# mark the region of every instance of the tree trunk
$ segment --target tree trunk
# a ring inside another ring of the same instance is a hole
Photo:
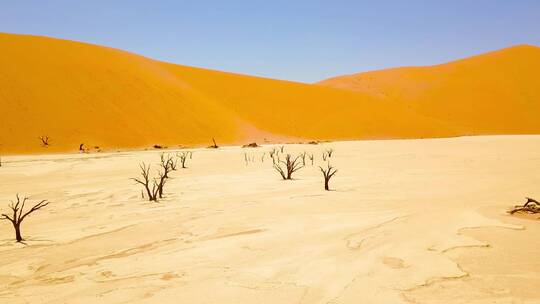
[[[21,235],[20,226],[20,224],[13,224],[15,231],[16,237],[16,241],[19,242],[23,241],[23,239]]]
[[[325,190],[329,191],[329,179],[325,179]]]

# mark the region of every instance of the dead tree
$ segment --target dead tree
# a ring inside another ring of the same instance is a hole
[[[282,146],[284,145],[280,146],[280,152],[283,153],[284,151],[284,146]]]
[[[284,181],[285,180],[291,180],[292,178],[292,174],[297,171],[304,167],[301,163],[300,161],[301,155],[296,156],[293,160],[292,156],[288,153],[285,157],[285,160],[281,160],[278,155],[273,163],[273,166],[276,171],[280,174]],[[282,168],[282,163],[286,167]]]
[[[155,180],[154,179],[152,185],[150,185],[150,174],[149,174],[151,166],[149,165],[147,166],[144,162],[140,164],[140,166],[142,179],[137,178],[133,178],[131,179],[142,185],[146,191],[147,195],[149,201],[157,201],[158,191],[157,184]]]
[[[532,213],[532,214],[539,213],[540,213],[540,202],[539,202],[534,199],[526,197],[527,201],[524,205],[516,205],[512,210],[508,211],[508,213],[513,214],[517,212]]]
[[[193,154],[189,151],[184,151],[178,154],[177,153],[177,157],[179,157],[182,168],[187,168],[186,165],[186,161],[188,157],[189,156],[191,160],[191,156]]]
[[[163,198],[164,187],[166,182],[169,177],[169,175],[170,171],[175,170],[176,166],[176,161],[175,163],[174,158],[169,155],[168,154],[166,158],[162,155],[160,166],[162,167],[162,171],[158,172],[159,178],[153,180],[156,187],[158,195],[159,198]]]
[[[173,170],[176,170],[177,163],[175,162],[174,158],[167,154],[166,156],[162,153],[160,156],[160,165],[163,169],[163,172],[165,176],[165,178],[169,178],[168,173]]]
[[[48,147],[49,145],[49,140],[50,140],[48,136],[40,136],[39,138],[41,142],[42,147]]]
[[[323,151],[322,156],[323,161],[326,161],[327,159],[327,155],[325,151],[324,153]]]
[[[11,216],[6,214],[2,214],[0,219],[5,220],[9,220],[12,224],[14,228],[15,232],[15,237],[17,242],[21,242],[25,239],[22,238],[20,226],[24,219],[29,215],[35,211],[40,209],[50,204],[45,200],[41,201],[32,207],[32,208],[25,212],[24,210],[25,204],[28,198],[26,197],[22,198],[22,202],[18,193],[16,196],[16,203],[12,201],[9,207],[10,207],[13,212]]]
[[[218,145],[217,145],[214,137],[213,139],[212,137],[213,145],[209,146],[209,148],[212,148],[217,149],[218,147]]]
[[[168,172],[165,168],[163,172],[159,172],[159,177],[158,179],[154,179],[154,184],[156,187],[158,195],[160,199],[163,198],[164,187],[166,182],[168,178],[167,175]]]
[[[330,159],[332,157],[333,149],[331,148],[329,149],[327,149],[326,152],[327,155]]]
[[[304,166],[306,165],[305,159],[307,154],[305,151],[300,155],[301,157],[303,167]]]
[[[310,156],[309,154],[309,158],[311,162],[312,167],[314,164],[314,156],[312,153]]]
[[[319,167],[323,175],[324,179],[324,187],[326,191],[329,191],[329,182],[332,177],[336,174],[338,170],[331,166],[329,162],[326,169],[320,166]]]
[[[270,152],[269,150],[269,154],[272,159],[273,159],[276,154],[278,150],[274,147]]]

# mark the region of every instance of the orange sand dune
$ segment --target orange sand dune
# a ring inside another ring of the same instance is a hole
[[[370,72],[333,78],[320,82],[321,85],[365,93],[382,99],[386,102],[406,106],[419,114],[441,121],[453,126],[462,134],[476,135],[481,134],[536,134],[540,132],[538,117],[540,113],[540,47],[521,45],[445,64],[426,67],[409,67]]]
[[[105,149],[150,147],[153,143],[167,146],[180,145],[208,145],[214,136],[219,144],[235,144],[266,139],[276,141],[293,141],[317,139],[406,138],[451,136],[472,133],[535,133],[540,127],[528,121],[512,125],[480,117],[476,108],[470,110],[470,117],[479,118],[474,126],[463,126],[444,119],[428,111],[414,111],[409,104],[389,102],[376,94],[246,76],[164,63],[115,49],[71,41],[24,35],[0,34],[0,105],[1,111],[0,130],[0,154],[75,151],[82,142],[88,147],[98,146]],[[41,147],[38,137],[42,135],[48,135],[51,139],[49,148]],[[509,101],[500,111],[502,119],[515,106]],[[533,82],[532,75],[523,75]],[[532,96],[519,91],[526,98]],[[438,113],[438,107],[434,106],[433,112]],[[508,88],[508,94],[515,92]]]
[[[0,124],[0,153],[23,153],[77,150],[81,142],[90,147],[113,148],[133,148],[148,147],[154,144],[167,145],[191,145],[210,144],[212,136],[221,144],[231,144],[266,138],[273,140],[340,139],[433,136],[454,134],[451,128],[390,104],[385,104],[368,95],[312,85],[252,77],[169,64],[114,49],[64,40],[24,35],[0,34],[0,105],[2,109]],[[52,138],[48,148],[41,147],[38,138],[42,134]]]

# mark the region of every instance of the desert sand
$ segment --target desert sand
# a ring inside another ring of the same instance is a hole
[[[195,149],[187,169],[174,170],[166,188],[166,198],[157,203],[141,200],[141,187],[129,179],[139,174],[138,164],[142,161],[156,165],[159,161],[159,151],[80,154],[58,154],[4,157],[0,173],[0,208],[3,213],[16,193],[29,195],[32,202],[47,198],[51,204],[28,217],[22,228],[27,245],[15,243],[9,222],[0,222],[0,302],[4,303],[540,303],[540,270],[538,257],[540,221],[509,215],[504,212],[527,196],[540,197],[540,136],[489,136],[445,139],[331,142],[317,145],[285,145],[285,153],[307,151],[315,154],[315,166],[308,165],[297,173],[294,181],[282,181],[267,156],[263,163],[262,156],[272,147],[246,148]],[[333,191],[324,191],[318,165],[322,163],[321,154],[327,148],[335,149],[330,161],[339,171],[329,184]],[[255,161],[245,164],[244,153]]]
[[[149,147],[155,144],[166,146],[191,145],[209,145],[213,137],[221,144],[242,144],[248,141],[294,141],[316,139],[388,138],[457,135],[452,127],[407,110],[406,106],[385,104],[366,94],[307,84],[261,78],[164,63],[120,50],[78,42],[44,37],[0,33],[0,106],[2,113],[0,124],[0,154],[67,152],[76,151],[81,143],[92,149],[98,145],[100,149],[135,148]],[[37,137],[50,136],[50,146],[43,150]]]
[[[518,134],[540,134],[540,125],[536,123],[540,107],[538,100],[540,49],[532,46],[521,46],[482,55],[440,66],[375,72],[355,77],[317,84],[308,84],[262,78],[165,63],[117,49],[54,38],[0,33],[0,106],[2,113],[0,124],[0,154],[75,152],[81,144],[93,150],[115,151],[119,149],[146,148],[156,144],[169,147],[210,145],[213,136],[220,145],[241,144],[248,142],[306,142],[310,140],[329,140],[427,138],[467,135]],[[50,136],[50,146],[45,149],[40,145],[39,136]]]
[[[336,77],[320,82],[320,85],[364,93],[388,102],[406,105],[417,114],[443,121],[459,130],[464,135],[485,134],[537,134],[535,118],[540,112],[540,90],[540,78],[538,74],[540,67],[540,47],[529,45],[519,45],[447,63],[432,66],[412,67],[403,67]]]

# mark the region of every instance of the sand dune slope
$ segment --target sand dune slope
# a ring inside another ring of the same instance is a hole
[[[540,52],[540,48],[526,45],[521,45],[445,64],[425,67],[408,67],[369,72],[333,78],[320,82],[321,85],[366,93],[394,103],[406,106],[419,114],[443,121],[455,127],[463,134],[503,134],[538,133],[540,129],[537,118],[540,114]]]
[[[263,138],[287,140],[298,139],[339,139],[385,137],[407,137],[453,135],[452,128],[408,111],[404,108],[385,104],[370,95],[311,85],[252,77],[163,63],[115,49],[57,39],[22,35],[0,34],[0,104],[2,116],[0,123],[0,152],[7,153],[61,151],[75,151],[80,143],[105,148],[124,148],[143,147],[153,145],[208,144],[213,136],[222,144],[238,143],[249,140],[259,140]],[[51,147],[42,149],[37,138],[42,135],[50,135]]]

